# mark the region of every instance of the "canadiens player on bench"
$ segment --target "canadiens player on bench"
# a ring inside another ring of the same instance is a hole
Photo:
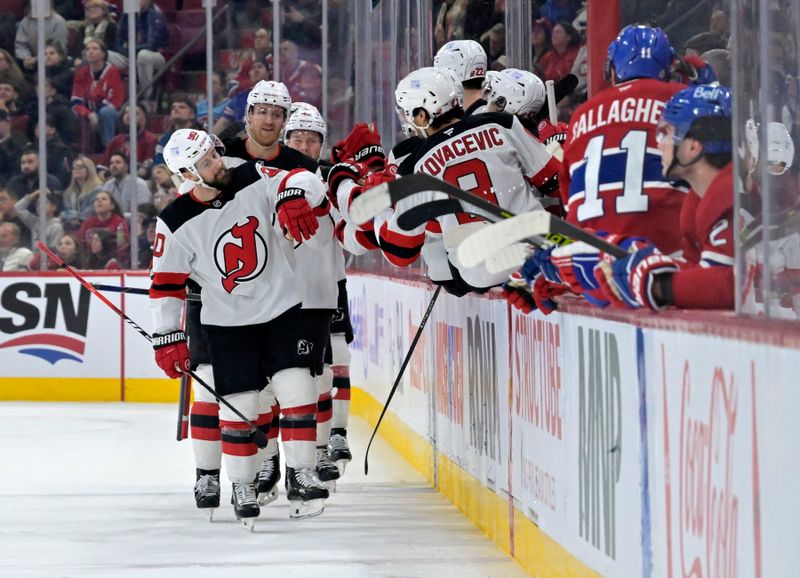
[[[275,213],[279,224],[299,240],[312,241],[319,224],[312,207],[324,204],[324,185],[311,173],[268,175],[251,162],[231,170],[226,169],[212,138],[201,130],[183,129],[174,132],[165,150],[165,160],[172,171],[195,184],[193,189],[173,202],[158,218],[154,247],[152,287],[150,291],[156,361],[169,377],[177,379],[189,364],[189,351],[179,323],[187,279],[191,276],[203,288],[202,332],[213,368],[213,384],[217,392],[253,422],[259,414],[259,393],[269,377],[285,413],[291,417],[292,440],[285,440],[288,498],[292,504],[291,517],[304,517],[321,513],[328,490],[315,474],[316,385],[310,371],[311,357],[297,345],[309,335],[304,316],[300,315],[300,299],[292,289],[297,282],[280,238],[271,224]],[[255,481],[261,463],[249,426],[223,407],[220,411],[223,459],[233,490],[232,502],[237,517],[250,524],[259,514]]]

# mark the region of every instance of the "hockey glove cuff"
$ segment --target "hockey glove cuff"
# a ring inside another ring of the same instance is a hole
[[[187,372],[190,368],[190,354],[187,343],[185,333],[182,331],[178,330],[164,334],[153,334],[152,341],[157,365],[162,369],[169,378],[174,379],[180,378],[183,373]]]
[[[287,188],[277,193],[276,209],[278,221],[284,232],[288,232],[292,239],[298,242],[310,239],[319,227],[319,223],[312,208],[305,197],[305,192],[299,188]]]

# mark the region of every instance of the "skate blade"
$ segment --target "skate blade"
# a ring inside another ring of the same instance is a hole
[[[304,502],[300,501],[290,502],[290,519],[303,519],[316,517],[322,514],[324,510],[324,499],[317,499]]]
[[[254,532],[255,528],[255,526],[256,518],[252,517],[254,518],[243,518],[240,520],[244,527],[250,531],[250,532]]]
[[[345,473],[346,467],[350,460],[347,460],[343,459],[341,460],[337,460],[335,463],[339,472],[341,478]]]
[[[257,499],[259,506],[264,506],[269,504],[275,501],[278,497],[278,492],[276,488],[268,492],[260,493],[259,494]]]
[[[216,510],[216,508],[205,508],[203,510],[207,518],[210,523],[213,523],[214,519],[214,514]]]
[[[322,482],[326,485],[326,486],[328,490],[331,495],[336,493],[336,480],[330,480]]]

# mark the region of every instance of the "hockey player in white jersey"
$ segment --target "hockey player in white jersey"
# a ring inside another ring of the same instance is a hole
[[[336,242],[319,252],[307,263],[317,271],[308,271],[313,275],[322,276],[331,272],[338,286],[337,304],[330,327],[330,343],[326,350],[324,373],[317,378],[319,391],[317,431],[318,473],[324,481],[331,475],[327,472],[329,459],[335,462],[341,475],[352,457],[347,439],[350,397],[350,381],[349,376],[350,354],[348,345],[353,339],[353,331],[350,321],[346,286],[345,261],[342,249]],[[285,140],[288,146],[301,152],[319,162],[323,144],[327,136],[327,124],[315,106],[304,103],[294,103],[285,128]],[[336,209],[331,210],[332,219],[337,220]],[[336,395],[331,396],[331,384]],[[325,271],[318,270],[321,265]]]
[[[504,113],[486,113],[459,118],[452,83],[448,77],[431,68],[423,68],[412,73],[399,82],[396,92],[397,107],[402,121],[428,137],[421,147],[401,164],[398,171],[400,176],[417,172],[428,173],[461,188],[481,195],[505,209],[517,213],[541,209],[537,187],[552,177],[551,157],[543,145],[532,137],[514,116]],[[421,252],[427,263],[431,279],[458,296],[470,291],[484,290],[505,280],[501,274],[490,274],[481,268],[467,270],[460,267],[453,255],[449,260],[442,236],[442,232],[481,220],[473,216],[461,213],[441,216],[410,231],[402,229],[397,222],[399,216],[420,202],[418,194],[399,201],[389,218],[375,218],[381,248],[388,260],[400,266],[408,266]]]
[[[433,66],[438,69],[447,69],[453,73],[455,81],[461,84],[457,88],[457,93],[463,100],[462,106],[465,116],[485,112],[486,101],[483,96],[482,90],[484,81],[487,74],[487,56],[482,46],[474,40],[453,40],[443,45],[434,57]]]
[[[202,331],[213,369],[213,387],[252,422],[259,413],[259,392],[269,377],[286,412],[293,415],[291,443],[285,443],[289,486],[288,496],[293,505],[292,513],[321,505],[329,492],[315,474],[316,386],[310,371],[311,355],[301,345],[307,334],[305,317],[300,314],[300,298],[294,291],[297,281],[281,240],[273,226],[273,218],[296,239],[312,243],[319,224],[313,208],[325,205],[324,186],[309,172],[271,174],[252,162],[228,171],[211,137],[201,130],[184,129],[174,132],[165,149],[165,160],[172,171],[195,184],[192,190],[175,201],[158,217],[154,247],[152,287],[150,291],[156,361],[169,377],[176,378],[188,367],[189,353],[179,320],[189,276],[203,287]],[[238,519],[251,520],[259,514],[254,481],[261,463],[252,433],[246,424],[222,406],[219,415],[224,463],[233,487],[233,504]]]

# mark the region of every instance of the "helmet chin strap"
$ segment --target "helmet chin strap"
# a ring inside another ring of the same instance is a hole
[[[705,153],[702,151],[699,153],[691,160],[689,162],[683,163],[679,161],[678,154],[679,143],[673,145],[673,158],[665,173],[665,177],[670,177],[673,170],[678,166],[684,168],[694,165],[702,159]]]

